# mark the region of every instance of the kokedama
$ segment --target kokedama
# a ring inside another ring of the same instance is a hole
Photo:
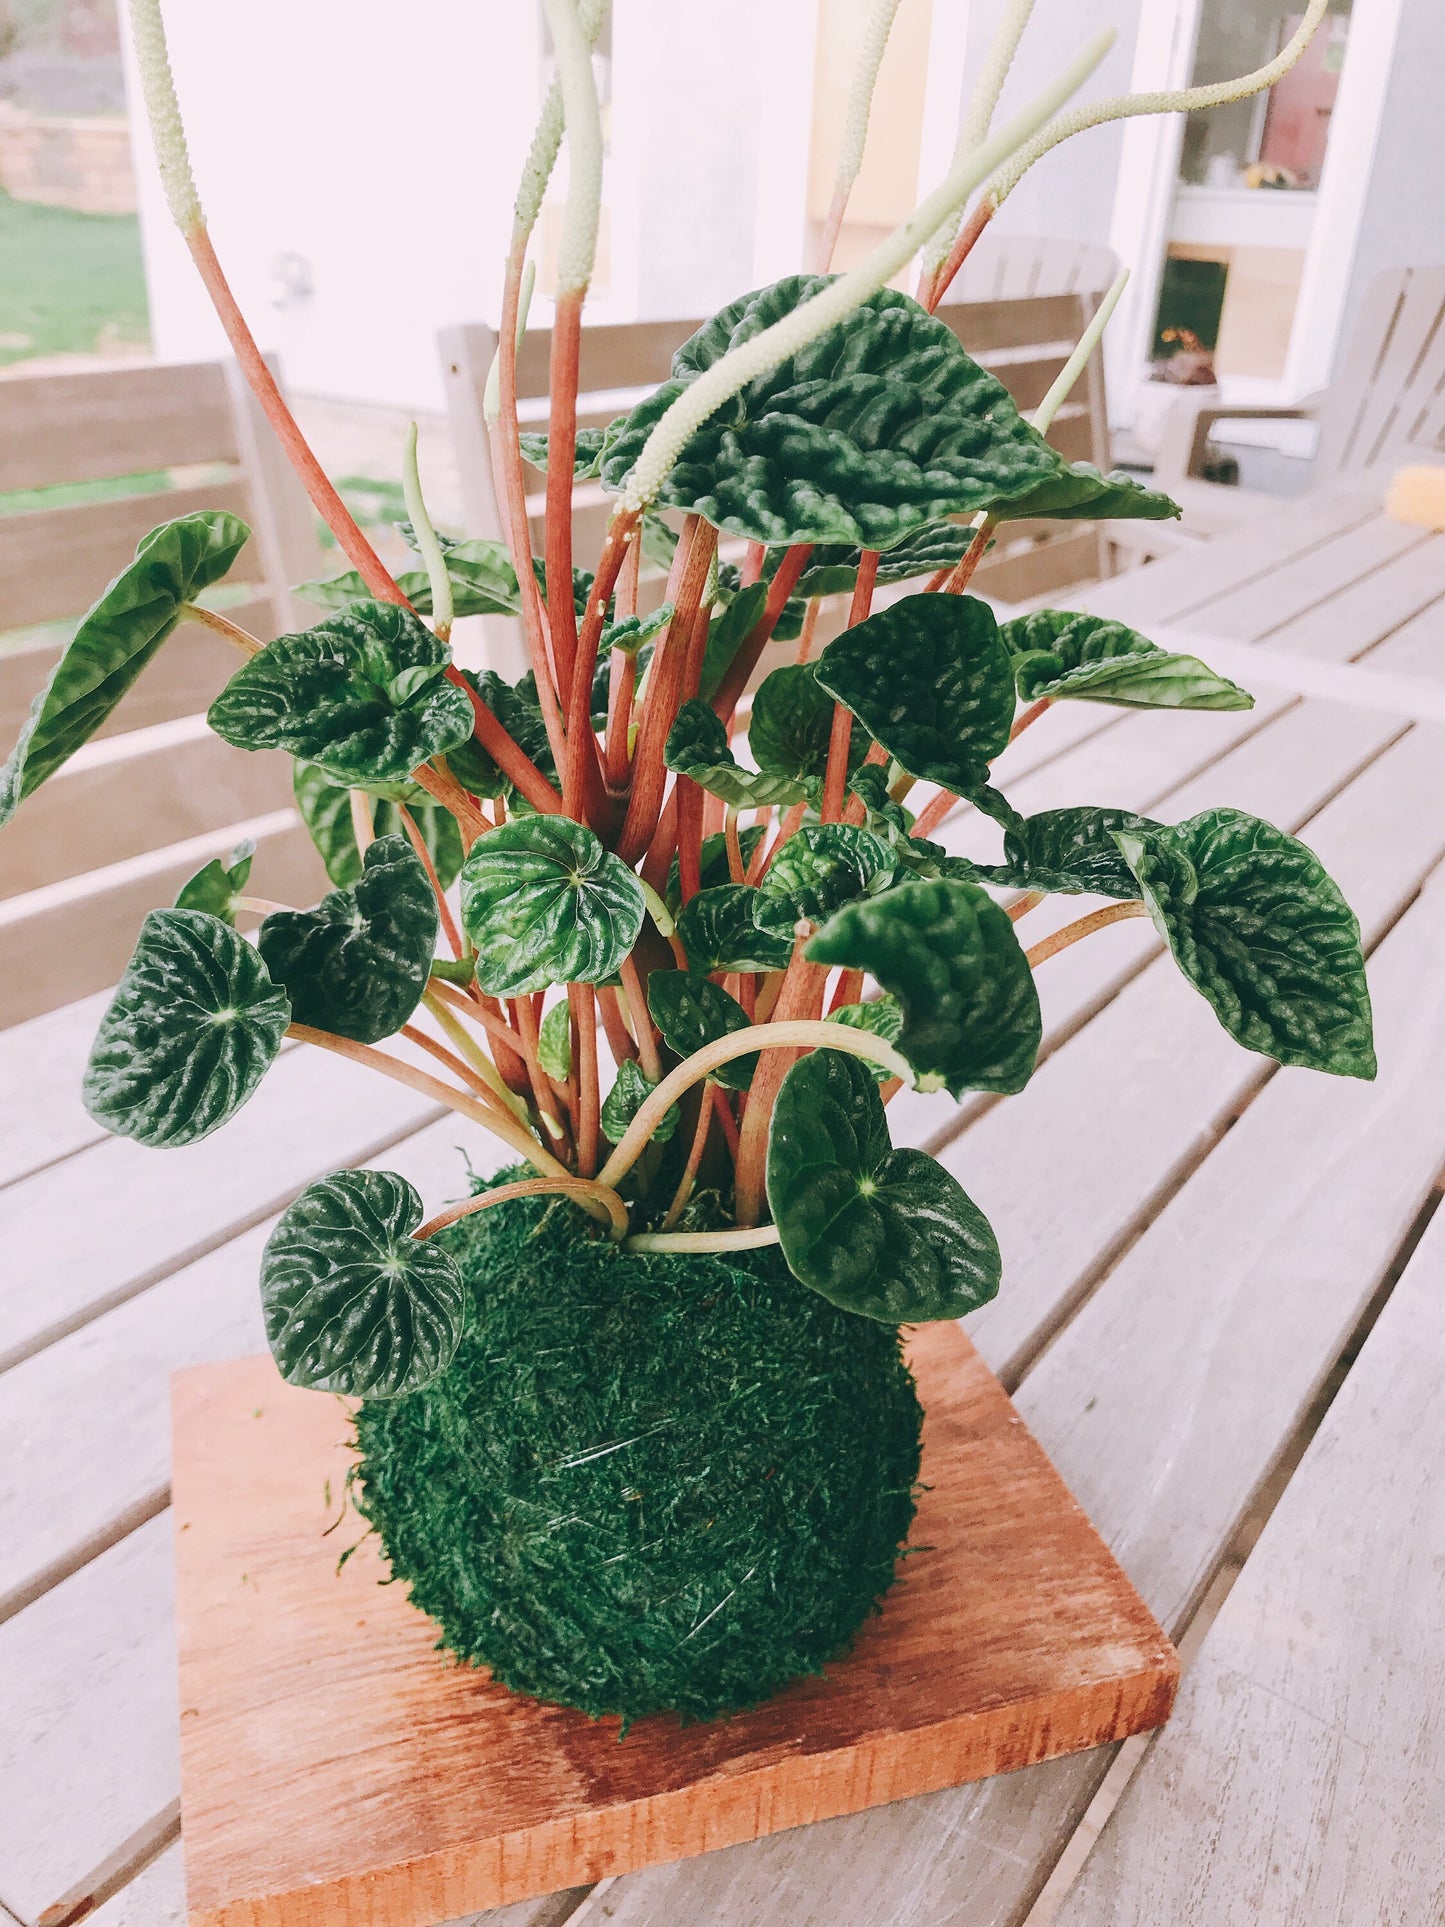
[[[106,1128],[152,1146],[188,1145],[219,1128],[250,1098],[289,1036],[411,1084],[503,1143],[513,1168],[431,1219],[401,1176],[344,1170],[305,1187],[267,1242],[260,1279],[269,1345],[287,1381],[357,1399],[357,1503],[446,1645],[516,1689],[628,1720],[664,1709],[703,1719],[749,1704],[842,1652],[887,1591],[912,1517],[921,1417],[899,1328],[968,1314],[1000,1289],[996,1233],[957,1179],[932,1157],[891,1143],[887,1107],[898,1091],[1018,1093],[1033,1075],[1043,1032],[1034,972],[1073,941],[1145,915],[1227,1031],[1248,1049],[1339,1076],[1374,1076],[1371,1017],[1356,919],[1310,850],[1260,819],[1219,807],[1173,825],[1094,806],[1019,815],[993,778],[1006,745],[1060,702],[1221,711],[1250,707],[1245,690],[1115,621],[1049,608],[1002,622],[968,587],[999,526],[1015,519],[1171,519],[1177,505],[1131,478],[1063,460],[1045,433],[1109,317],[1117,287],[1032,421],[934,313],[965,256],[1023,172],[1066,136],[1123,114],[1214,105],[1267,87],[1299,56],[1326,8],[1317,0],[1280,58],[1234,84],[1064,108],[1109,44],[1096,41],[1014,121],[989,129],[1030,0],[1012,0],[967,112],[953,169],[907,223],[846,275],[829,273],[895,0],[875,8],[815,269],[738,298],[678,350],[670,381],[600,433],[576,428],[579,334],[597,234],[602,139],[590,55],[606,0],[546,0],[559,69],[521,178],[488,420],[506,543],[443,539],[428,519],[411,434],[403,470],[415,569],[394,580],[307,450],[224,282],[193,186],[156,0],[131,0],[140,67],[170,206],[251,383],[353,571],[302,590],[327,611],[312,628],[262,644],[205,603],[250,536],[232,515],[199,513],[156,529],[78,627],[0,774],[0,824],[95,731],[183,619],[226,634],[245,658],[208,715],[228,744],[293,756],[296,800],[335,887],[313,908],[249,898],[251,851],[208,865],[147,920],[91,1053],[84,1099]],[[527,249],[565,128],[570,161],[553,318],[549,433],[519,432],[515,365],[530,289]],[[472,613],[519,619],[531,667],[516,685],[453,662],[452,622]],[[616,504],[600,557],[573,555],[572,488],[598,478]],[[1020,922],[1056,893],[1109,900],[1027,947]],[[992,819],[998,860],[982,865],[951,850],[944,827],[954,810]],[[523,464],[546,472],[545,553],[531,554]],[[847,626],[816,650],[819,605],[847,597]],[[757,680],[766,645],[792,636],[797,659]],[[890,285],[922,250],[916,297]]]

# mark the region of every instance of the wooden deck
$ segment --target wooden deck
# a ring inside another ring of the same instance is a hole
[[[1139,623],[1273,652],[1252,713],[1179,716],[1061,707],[1018,741],[1003,774],[1020,809],[1105,802],[1176,819],[1213,802],[1245,807],[1305,836],[1338,879],[1362,918],[1377,1016],[1381,1077],[1370,1087],[1282,1069],[1238,1051],[1165,958],[1148,923],[1123,923],[1041,967],[1045,1058],[1026,1092],[1008,1101],[899,1098],[893,1135],[938,1150],[998,1226],[1007,1266],[1000,1299],[968,1323],[971,1335],[1162,1623],[1177,1637],[1217,1610],[1187,1672],[1176,1719],[1149,1748],[1057,1917],[1061,1927],[1423,1925],[1445,1910],[1445,1643],[1441,1619],[1445,1235],[1429,1223],[1445,1161],[1445,727],[1445,539],[1386,521],[1372,492],[1301,501],[1265,523],[1100,586],[1090,605]],[[79,1073],[102,999],[0,1034],[0,1467],[0,1923],[59,1927],[98,1898],[97,1927],[171,1927],[183,1921],[167,1470],[170,1368],[260,1348],[257,1259],[272,1217],[308,1178],[344,1162],[383,1162],[438,1202],[463,1188],[462,1151],[488,1155],[465,1125],[341,1062],[293,1048],[231,1128],[196,1148],[162,1155],[100,1136],[78,1102]],[[491,1927],[936,1927],[998,1927],[1025,1921],[1110,1771],[1105,1750],[481,1917]],[[1356,667],[1325,696],[1293,693],[1286,657]],[[1071,898],[1030,916],[1030,940],[1084,908]]]

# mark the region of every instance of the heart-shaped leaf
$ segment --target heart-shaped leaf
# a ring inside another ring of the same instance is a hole
[[[261,1271],[261,1292],[268,1344],[284,1379],[293,1385],[356,1397],[391,1398],[420,1388],[447,1368],[461,1339],[466,1311],[466,1290],[454,1260],[433,1238],[419,1243],[410,1235],[422,1223],[422,1203],[412,1184],[392,1172],[347,1170],[309,1184],[282,1215],[265,1246]]]
[[[546,1013],[539,1028],[537,1053],[540,1066],[547,1075],[557,1081],[564,1082],[570,1077],[572,1065],[571,1015],[568,1002],[564,1000],[553,1005]]]
[[[1153,830],[1162,826],[1126,810],[1089,806],[1042,812],[1006,829],[1004,864],[978,867],[984,880],[1011,887],[1049,892],[1097,894],[1129,900],[1140,896],[1138,883],[1120,852],[1116,833]]]
[[[683,971],[653,971],[647,982],[647,998],[652,1017],[669,1048],[681,1058],[687,1058],[707,1044],[749,1026],[750,1018],[736,999],[706,977]],[[735,1090],[748,1090],[758,1061],[756,1052],[722,1065],[710,1074],[718,1083]]]
[[[314,765],[298,760],[293,769],[293,789],[299,810],[333,885],[344,889],[356,883],[363,869],[354,831],[348,786],[338,783]],[[378,837],[406,834],[395,801],[404,801],[428,848],[443,888],[448,888],[460,870],[463,854],[459,829],[453,815],[416,785],[398,785],[396,799],[371,797],[374,830]]]
[[[1028,702],[1041,697],[1095,701],[1134,707],[1203,710],[1236,710],[1253,708],[1253,696],[1191,656],[1164,651],[1127,625],[1091,615],[1048,610],[1038,611],[1005,624],[999,632],[1011,655],[1019,695]]]
[[[987,1302],[997,1293],[1002,1260],[988,1221],[951,1175],[925,1153],[891,1146],[882,1102],[869,1068],[850,1055],[822,1048],[798,1061],[782,1082],[770,1127],[766,1174],[767,1196],[788,1265],[799,1280],[842,1308],[894,1325],[960,1317]]]
[[[16,744],[0,770],[0,827],[9,821],[17,807],[102,726],[181,619],[185,604],[227,574],[251,533],[235,515],[205,510],[153,529],[139,544],[134,561],[113,580],[76,629],[31,708]]]
[[[248,662],[217,697],[207,716],[212,728],[227,741],[245,749],[278,748],[308,760],[347,783],[401,782],[433,757],[468,742],[473,732],[473,713],[466,693],[445,678],[451,652],[413,614],[387,602],[359,602],[306,631],[277,638]]]
[[[780,939],[791,939],[800,920],[819,925],[843,904],[884,891],[896,876],[896,864],[886,844],[866,829],[846,824],[803,825],[788,839],[770,865],[753,904],[754,919],[760,929]]]
[[[699,886],[703,892],[730,882],[731,874],[725,832],[715,832],[703,838],[700,851]],[[755,824],[739,830],[740,854],[744,871],[765,834],[763,827]],[[664,899],[666,906],[676,917],[681,907],[678,858],[673,855]]]
[[[598,983],[612,979],[639,936],[646,904],[638,878],[585,827],[560,816],[534,816],[514,820],[479,837],[461,871],[463,920],[477,953],[476,979],[487,995],[512,997],[562,983]]]
[[[918,881],[902,884],[875,901],[853,903],[843,908],[807,946],[809,961],[865,971],[898,1000],[904,1017],[897,1048],[916,1070],[920,1090],[947,1088],[956,1098],[968,1089],[1009,1093],[1022,1089],[1032,1072],[1041,1039],[1041,1014],[1033,977],[1008,917],[981,887],[964,881]]]
[[[755,924],[753,912],[761,894],[757,889],[743,885],[724,884],[700,891],[683,906],[677,918],[677,934],[684,947],[691,969],[699,974],[767,972],[786,968],[792,956],[791,930],[784,936],[775,936]]]
[[[601,1108],[600,1123],[603,1135],[613,1144],[620,1142],[633,1118],[654,1087],[633,1060],[623,1060],[612,1089]],[[653,1132],[652,1143],[665,1143],[674,1135],[679,1119],[678,1107],[674,1105],[669,1107]]]
[[[144,922],[137,946],[103,1018],[85,1072],[82,1093],[87,1110],[105,1129],[155,1147],[175,1147],[197,1142],[222,1125],[246,1102],[277,1055],[291,1015],[286,994],[272,982],[258,953],[221,919],[200,911],[176,908],[151,912]]]
[[[460,542],[439,535],[452,588],[453,610],[455,617],[520,613],[520,597],[516,575],[505,544],[483,540]],[[371,600],[371,592],[358,571],[350,571],[325,579],[298,584],[292,593],[317,606],[340,609]],[[424,569],[408,571],[396,576],[397,586],[419,614],[432,614],[431,581]],[[414,550],[416,543],[409,523],[397,525]]]
[[[908,296],[886,287],[770,373],[756,380],[694,431],[665,483],[659,504],[699,513],[719,529],[770,545],[824,542],[887,550],[927,523],[1007,503],[1059,475],[1062,459],[1023,421],[1003,385],[969,358],[950,329]],[[677,351],[671,380],[609,430],[600,473],[605,488],[622,489],[650,432],[678,394],[733,347],[792,312],[827,284],[827,277],[792,276],[727,306]]]
[[[894,997],[884,994],[876,998],[857,1004],[847,1005],[829,1013],[825,1021],[838,1023],[848,1028],[866,1030],[896,1044],[902,1030],[903,1016],[901,1007]],[[878,1084],[889,1082],[891,1074],[884,1065],[873,1063],[864,1063]]]
[[[207,863],[183,885],[175,901],[175,908],[206,912],[234,927],[237,913],[236,899],[243,894],[250,875],[256,846],[249,837],[237,844],[226,861],[216,858]]]
[[[314,910],[273,912],[262,924],[257,943],[272,980],[286,988],[295,1022],[369,1044],[394,1034],[410,1017],[425,991],[439,928],[436,901],[426,871],[404,835],[378,837],[365,851],[361,875],[353,887],[329,892]]]
[[[755,693],[749,726],[749,749],[760,769],[781,773],[811,783],[820,783],[825,776],[835,705],[833,697],[819,686],[816,664],[787,664],[769,673]],[[850,733],[848,763],[850,773],[858,769],[872,743],[867,731],[856,724]]]
[[[1171,827],[1157,825],[1118,833],[1116,839],[1154,921],[1185,975],[1208,1001],[1231,1036],[1251,1051],[1333,1074],[1371,1079],[1377,1074],[1371,1007],[1356,917],[1312,850],[1267,823],[1238,810],[1216,807]]]
[[[682,705],[665,744],[666,767],[693,781],[732,808],[743,809],[801,801],[807,794],[805,785],[782,773],[748,770],[739,765],[731,749],[726,728],[706,701],[692,700]]]
[[[1066,465],[1061,460],[1056,474],[1033,489],[992,511],[999,520],[1034,518],[1067,520],[1144,519],[1153,520],[1176,519],[1183,511],[1167,494],[1149,490],[1123,470],[1104,474],[1087,461]]]
[[[909,774],[961,793],[977,789],[985,782],[990,762],[1007,745],[1016,707],[1013,672],[991,610],[975,597],[918,594],[904,598],[834,639],[816,665],[819,684],[856,714],[876,740]]]

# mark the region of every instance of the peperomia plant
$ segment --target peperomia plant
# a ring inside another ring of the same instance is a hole
[[[220,1127],[250,1098],[289,1035],[422,1090],[506,1143],[523,1173],[430,1219],[402,1177],[343,1171],[305,1188],[268,1242],[261,1281],[271,1348],[291,1382],[382,1399],[415,1390],[446,1369],[460,1338],[467,1297],[439,1229],[510,1198],[558,1194],[636,1253],[717,1253],[778,1243],[794,1277],[838,1306],[891,1325],[960,1316],[997,1292],[1001,1265],[995,1233],[958,1181],[928,1155],[891,1144],[887,1106],[898,1090],[1017,1093],[1031,1078],[1042,1040],[1035,971],[1073,942],[1131,916],[1149,916],[1186,977],[1245,1048],[1339,1075],[1374,1075],[1370,1012],[1356,919],[1306,846],[1238,810],[1212,809],[1174,826],[1108,807],[1018,814],[994,779],[1000,753],[1056,703],[1172,709],[1247,709],[1252,698],[1204,665],[1098,616],[1046,609],[1003,622],[968,587],[998,525],[1018,517],[1169,519],[1176,504],[1127,477],[1064,461],[1043,432],[1102,329],[1110,302],[1032,422],[934,313],[966,252],[1021,171],[1065,133],[1123,113],[1204,104],[1264,87],[1299,54],[1325,7],[1317,0],[1284,56],[1237,85],[1059,111],[1104,51],[1098,42],[1006,128],[987,131],[1026,5],[1012,5],[947,178],[910,221],[847,275],[826,271],[862,143],[875,60],[865,60],[818,268],[735,300],[678,350],[670,380],[600,434],[576,429],[579,331],[596,236],[601,143],[588,46],[604,10],[597,0],[546,0],[559,64],[519,195],[489,419],[507,543],[448,541],[431,528],[409,441],[404,479],[417,567],[394,580],[306,450],[224,284],[192,186],[155,0],[132,0],[141,65],[171,207],[259,396],[353,569],[302,591],[326,611],[312,627],[262,645],[195,600],[235,562],[249,532],[229,514],[194,514],[154,532],[77,630],[0,776],[1,822],[95,730],[183,617],[225,633],[246,657],[208,715],[227,743],[293,755],[296,799],[335,888],[312,908],[249,898],[251,851],[205,866],[171,908],[152,912],[101,1028],[85,1079],[85,1102],[105,1127],[153,1146],[191,1143]],[[519,434],[515,376],[530,236],[565,125],[571,153],[553,332],[550,432]],[[531,667],[516,685],[452,660],[451,623],[475,612],[520,619]],[[600,557],[573,555],[572,488],[595,475],[616,503]],[[998,860],[971,862],[935,838],[953,811],[979,811],[997,826]],[[1110,900],[1028,948],[1020,922],[1056,892]],[[529,549],[523,459],[546,471],[545,553]],[[848,625],[815,652],[819,600],[844,595]],[[789,637],[797,659],[755,680],[767,644]],[[888,285],[924,249],[916,299]],[[264,910],[254,942],[234,927],[247,908]]]

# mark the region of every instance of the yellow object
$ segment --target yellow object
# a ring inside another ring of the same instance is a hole
[[[1395,519],[1445,533],[1445,466],[1417,466],[1401,470],[1395,475],[1386,497],[1386,511]]]

